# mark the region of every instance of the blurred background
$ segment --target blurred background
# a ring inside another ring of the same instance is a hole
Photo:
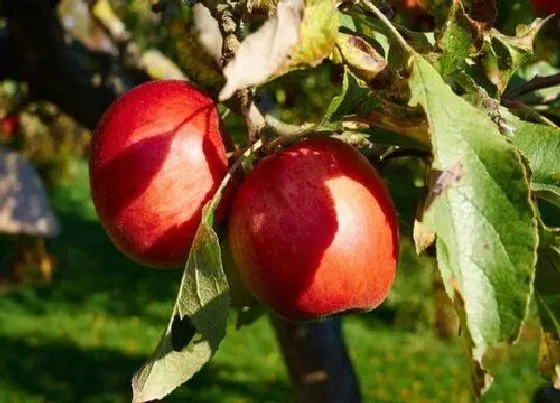
[[[102,112],[116,96],[147,79],[188,77],[208,89],[221,79],[211,55],[203,54],[193,31],[191,8],[178,4],[154,14],[151,2],[136,0],[87,1],[83,0],[0,0],[0,269],[0,402],[124,402],[131,401],[130,378],[156,346],[170,315],[182,273],[145,269],[126,259],[112,245],[97,220],[88,189],[87,157],[90,134]],[[416,204],[423,194],[423,164],[415,158],[393,160],[382,168],[400,214],[402,240],[398,280],[388,300],[376,312],[342,318],[343,333],[365,402],[465,402],[469,400],[469,364],[453,311],[446,297],[430,256],[417,257],[410,239]],[[236,331],[233,312],[229,332],[217,355],[195,378],[164,401],[223,402],[290,402],[296,400],[273,328],[266,316]],[[291,124],[319,119],[337,90],[336,71],[327,63],[314,70],[292,73],[263,87],[257,94],[262,108]],[[496,380],[485,402],[529,402],[545,381],[538,372],[538,325],[534,314],[524,327],[518,344],[492,350],[486,363]],[[537,61],[515,78],[521,82],[537,72],[558,72],[558,31],[544,32]],[[504,1],[499,27],[510,34],[517,23],[530,21],[532,12],[526,0]],[[225,127],[240,144],[245,140],[243,122],[232,113],[225,118]],[[417,21],[421,29],[427,22]]]

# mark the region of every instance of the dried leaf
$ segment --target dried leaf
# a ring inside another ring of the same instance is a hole
[[[281,69],[289,60],[290,55],[300,39],[300,29],[302,21],[304,4],[303,0],[280,0],[277,6],[276,13],[256,32],[246,37],[240,46],[233,61],[225,67],[224,72],[227,81],[219,96],[220,100],[225,100],[231,97],[235,91],[264,82],[272,75]]]
[[[363,81],[368,82],[375,78],[380,72],[384,70],[387,64],[385,60],[374,47],[365,40],[359,36],[342,33],[339,33],[336,44],[337,47],[340,52],[343,61],[355,75]]]
[[[233,61],[226,66],[224,72],[227,82],[220,94],[220,100],[228,99],[237,90],[262,83],[274,77],[295,69],[317,65],[330,54],[335,44],[339,25],[339,14],[335,0],[280,0],[276,7],[276,11],[262,27],[254,33],[248,36],[241,44]]]

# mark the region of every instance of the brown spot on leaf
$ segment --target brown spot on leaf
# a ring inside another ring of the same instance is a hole
[[[433,170],[431,174],[429,190],[424,203],[424,211],[428,210],[432,203],[441,195],[446,191],[458,183],[463,178],[463,167],[460,161],[459,161],[444,171]]]

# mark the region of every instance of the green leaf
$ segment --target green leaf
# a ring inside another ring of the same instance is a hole
[[[341,105],[347,94],[350,84],[350,79],[348,70],[345,68],[342,82],[341,93],[333,98],[330,103],[325,114],[322,119],[321,124],[322,125],[326,124],[331,121],[333,116],[339,109]]]
[[[348,14],[344,13],[340,13],[340,28],[343,28],[352,32],[356,32],[357,31],[357,27],[352,16]]]
[[[532,174],[531,179],[531,189],[541,197],[560,206],[560,159],[556,156],[560,155],[560,129],[552,126],[527,122],[515,116],[505,108],[500,106],[499,101],[489,97],[486,91],[480,87],[469,77],[464,74],[453,74],[452,78],[466,91],[466,99],[489,116],[522,152],[524,157],[528,159]]]
[[[551,232],[545,229],[543,238],[546,238],[539,249],[535,289],[536,298],[539,310],[540,320],[542,326],[540,352],[540,366],[542,371],[553,380],[556,387],[560,387],[560,234]]]
[[[544,24],[548,20],[536,19],[533,23],[528,26],[523,25],[518,27],[517,36],[509,36],[502,34],[494,28],[486,35],[483,47],[483,55],[482,64],[487,77],[495,85],[498,94],[502,94],[506,88],[510,80],[518,68],[530,60],[533,55],[533,43],[536,36]]]
[[[290,57],[289,67],[292,68],[302,66],[313,66],[324,60],[330,53],[335,45],[339,27],[340,14],[337,9],[335,0],[305,0],[305,6],[303,12],[303,17],[301,28],[300,40]]]
[[[522,151],[524,155],[529,161],[533,174],[531,180],[531,188],[541,197],[560,206],[560,128],[527,122],[513,116],[511,116],[508,120],[515,128],[512,142]]]
[[[413,56],[414,68],[410,81],[412,96],[411,105],[420,105],[425,111],[430,131],[434,157],[433,168],[435,174],[430,187],[431,202],[426,204],[422,224],[430,231],[436,234],[437,260],[447,291],[451,298],[461,297],[464,302],[466,322],[471,336],[473,364],[478,394],[482,392],[486,384],[480,381],[485,375],[482,371],[482,358],[489,347],[501,341],[513,341],[517,336],[522,322],[526,315],[528,303],[532,293],[532,283],[536,261],[536,250],[538,238],[534,207],[531,202],[527,171],[518,152],[499,131],[486,114],[454,94],[430,64],[417,54]]]
[[[443,52],[438,61],[438,65],[440,73],[445,76],[457,70],[461,70],[464,66],[468,57],[472,54],[478,52],[482,45],[482,41],[483,37],[480,25],[474,22],[465,12],[460,2],[453,3],[453,5],[441,39],[439,45]]]
[[[372,90],[350,73],[348,73],[348,88],[344,87],[342,94],[337,99],[333,99],[326,115],[331,121],[351,120],[369,125],[375,128],[382,129],[410,138],[415,144],[426,145],[429,141],[425,117],[421,109],[398,104],[381,97],[378,92]]]
[[[145,364],[137,371],[132,380],[133,402],[144,402],[162,398],[189,379],[209,361],[218,348],[226,333],[230,300],[227,280],[222,266],[219,239],[212,227],[214,213],[230,175],[224,179],[219,190],[211,201],[204,207],[201,222],[196,233],[186,265],[170,321],[155,351]]]

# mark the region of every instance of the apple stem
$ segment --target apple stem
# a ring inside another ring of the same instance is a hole
[[[414,52],[413,48],[410,46],[390,21],[388,17],[377,7],[368,0],[361,0],[359,3],[366,12],[372,14],[378,18],[383,24],[387,28],[388,32],[394,41],[399,44],[402,49],[408,54],[413,54]]]

